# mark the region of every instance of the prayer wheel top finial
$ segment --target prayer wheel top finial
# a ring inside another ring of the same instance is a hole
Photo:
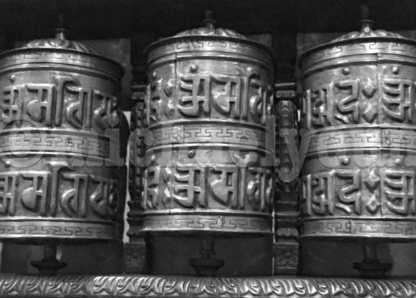
[[[361,14],[361,22],[360,20],[361,26],[361,31],[368,34],[371,30],[372,32],[372,28],[371,28],[374,22],[373,21],[369,19],[369,10],[368,6],[364,5],[363,5],[360,10]]]
[[[207,10],[205,13],[205,20],[202,22],[205,24],[206,28],[213,29],[214,29],[215,21],[213,18],[213,12],[211,10]]]
[[[348,33],[343,35],[329,43],[330,44],[338,42],[349,41],[354,39],[371,38],[396,38],[405,39],[404,37],[396,33],[391,32],[383,30],[374,30],[372,27],[374,23],[369,17],[369,10],[368,6],[364,5],[360,8],[361,20],[360,22],[361,26],[361,30]]]
[[[219,28],[215,27],[216,22],[213,17],[213,13],[210,9],[205,12],[205,18],[203,21],[204,26],[202,27],[192,29],[181,32],[174,36],[175,37],[187,36],[185,37],[193,36],[197,37],[206,36],[216,36],[227,38],[231,38],[246,39],[245,36],[234,31],[229,29]],[[164,40],[168,40],[168,38]]]
[[[65,27],[65,21],[62,14],[59,14],[58,26],[56,30],[55,28],[55,39],[60,40],[66,40],[66,36],[69,32]]]
[[[62,14],[59,14],[58,24],[57,25],[57,29],[55,29],[55,34],[54,38],[40,39],[34,40],[27,43],[21,48],[35,48],[39,49],[46,48],[58,49],[67,50],[73,50],[79,52],[98,54],[94,50],[77,41],[68,40],[67,36],[69,32],[65,27],[65,21]]]

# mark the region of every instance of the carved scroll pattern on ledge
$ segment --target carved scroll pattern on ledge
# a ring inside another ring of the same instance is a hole
[[[129,297],[133,296],[148,297],[176,297],[181,296],[204,297],[296,297],[416,297],[416,280],[377,280],[329,278],[283,278],[269,277],[247,278],[206,278],[171,276],[88,276],[54,276],[0,275],[0,297],[61,297],[65,294],[65,297]]]

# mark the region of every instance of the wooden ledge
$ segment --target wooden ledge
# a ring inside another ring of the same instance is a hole
[[[310,298],[321,297],[416,297],[416,280],[371,280],[344,278],[275,277],[213,278],[207,278],[176,276],[117,275],[111,276],[89,276],[73,275],[51,276],[1,274],[0,279],[0,297],[140,297],[259,297],[306,297]]]

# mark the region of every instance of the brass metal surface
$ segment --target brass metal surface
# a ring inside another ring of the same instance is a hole
[[[142,205],[143,211],[143,231],[156,233],[176,231],[184,233],[199,231],[221,233],[267,234],[272,232],[272,185],[273,123],[270,118],[273,114],[273,70],[271,50],[265,45],[246,39],[233,31],[213,27],[213,21],[208,19],[206,27],[183,32],[176,36],[158,41],[148,47],[148,84],[145,98],[144,129],[142,133],[147,151],[142,161],[145,168]]]
[[[112,240],[118,238],[117,219],[122,213],[124,200],[118,187],[118,178],[125,169],[121,168],[125,145],[121,142],[120,127],[127,124],[120,113],[118,101],[116,96],[124,70],[118,63],[97,54],[79,43],[70,41],[65,38],[63,30],[59,30],[55,38],[30,42],[21,48],[0,54],[0,191],[0,240],[6,240],[38,242],[57,240],[61,243],[67,241],[83,241]]]
[[[371,29],[369,21],[364,20],[362,30],[345,35],[334,41],[314,48],[301,55],[300,62],[304,94],[302,102],[302,145],[306,152],[303,157],[302,184],[302,237],[311,238],[324,237],[367,239],[382,241],[404,241],[416,239],[416,207],[415,186],[416,154],[414,141],[416,134],[415,118],[416,41],[404,38],[396,34]]]

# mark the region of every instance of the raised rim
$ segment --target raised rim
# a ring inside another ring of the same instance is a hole
[[[103,60],[109,63],[114,65],[120,72],[120,80],[125,74],[125,68],[118,62],[114,60],[104,56],[98,54],[87,52],[85,52],[69,49],[53,48],[34,47],[30,48],[19,48],[5,51],[0,53],[0,61],[6,57],[11,56],[17,53],[24,52],[59,52],[68,54],[74,54],[88,56]],[[0,72],[2,69],[0,67]],[[71,65],[70,63],[67,65]],[[30,63],[32,62],[27,62]]]
[[[298,60],[297,64],[300,69],[302,69],[302,64],[305,58],[310,55],[323,49],[337,46],[344,45],[353,44],[357,42],[374,42],[379,40],[388,42],[410,44],[416,46],[416,40],[414,39],[403,37],[404,38],[392,37],[374,36],[372,37],[362,37],[333,41],[316,46],[309,49],[303,52],[298,56]]]
[[[272,48],[262,43],[249,39],[243,39],[234,37],[230,37],[214,35],[187,35],[185,36],[175,36],[162,39],[152,43],[144,51],[144,55],[147,56],[155,49],[164,45],[177,42],[183,40],[201,39],[210,40],[221,40],[248,44],[259,48],[266,51],[270,56],[270,58],[275,59],[275,54]]]

